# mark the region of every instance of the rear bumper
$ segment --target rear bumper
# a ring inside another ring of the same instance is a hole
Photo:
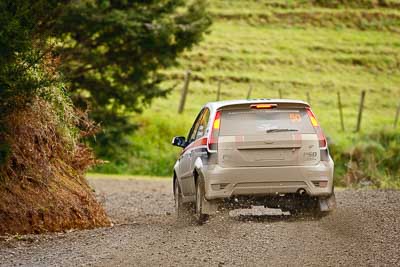
[[[204,170],[205,190],[205,196],[207,200],[226,198],[243,195],[267,195],[291,193],[296,193],[303,188],[309,196],[330,196],[333,192],[333,173],[334,165],[331,159],[328,161],[321,161],[318,165],[310,166],[296,166],[274,167],[251,167],[229,168],[222,168],[218,165],[210,165]],[[320,181],[323,186],[319,186]]]

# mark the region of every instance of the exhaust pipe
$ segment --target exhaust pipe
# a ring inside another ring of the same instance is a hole
[[[297,191],[299,195],[303,196],[304,195],[307,193],[305,189],[302,188]]]

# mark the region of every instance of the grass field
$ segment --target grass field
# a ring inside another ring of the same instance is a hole
[[[164,70],[169,79],[165,86],[178,85],[166,99],[158,99],[140,115],[133,115],[131,119],[143,126],[131,139],[136,149],[130,152],[129,160],[119,165],[111,164],[102,166],[99,170],[105,172],[156,175],[170,175],[173,164],[180,150],[171,146],[170,141],[174,135],[186,135],[193,120],[203,104],[216,99],[218,83],[221,82],[222,100],[246,98],[249,86],[253,87],[251,98],[278,98],[280,89],[283,98],[300,99],[307,100],[307,92],[310,96],[310,102],[331,142],[339,145],[344,149],[348,148],[359,139],[359,133],[354,134],[361,90],[366,90],[366,101],[362,124],[362,132],[367,133],[386,128],[392,128],[397,106],[400,102],[400,1],[374,1],[370,0],[348,1],[300,1],[210,0],[210,9],[215,20],[210,32],[202,43],[191,51],[187,51],[179,60],[179,65],[172,69]],[[178,116],[177,112],[184,73],[188,69],[192,70],[192,78],[184,114]],[[341,131],[337,101],[337,92],[341,93],[344,110],[345,132]]]

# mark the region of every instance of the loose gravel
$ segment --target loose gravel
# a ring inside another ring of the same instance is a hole
[[[215,217],[202,226],[177,223],[175,217],[172,189],[172,182],[168,180],[114,180],[96,179],[90,181],[114,223],[114,227],[41,235],[11,236],[0,238],[0,266],[190,266],[335,266],[339,265],[352,266],[368,265],[391,266],[400,266],[400,191],[366,190],[346,190],[337,192],[338,209],[332,214],[320,219],[284,215],[275,210],[255,209],[251,211],[234,211],[229,218]]]

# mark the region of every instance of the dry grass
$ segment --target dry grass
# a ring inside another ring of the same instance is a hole
[[[91,228],[97,226],[106,226],[110,223],[102,207],[96,200],[91,189],[84,178],[85,170],[97,162],[89,148],[79,142],[80,136],[91,134],[95,128],[82,114],[78,115],[67,107],[61,113],[57,115],[54,108],[50,102],[38,98],[1,119],[6,131],[0,133],[0,142],[9,145],[9,151],[4,164],[0,167],[0,234],[9,233],[25,233],[51,231],[59,231],[71,228]],[[85,131],[79,132],[73,126],[79,124],[84,127]]]

